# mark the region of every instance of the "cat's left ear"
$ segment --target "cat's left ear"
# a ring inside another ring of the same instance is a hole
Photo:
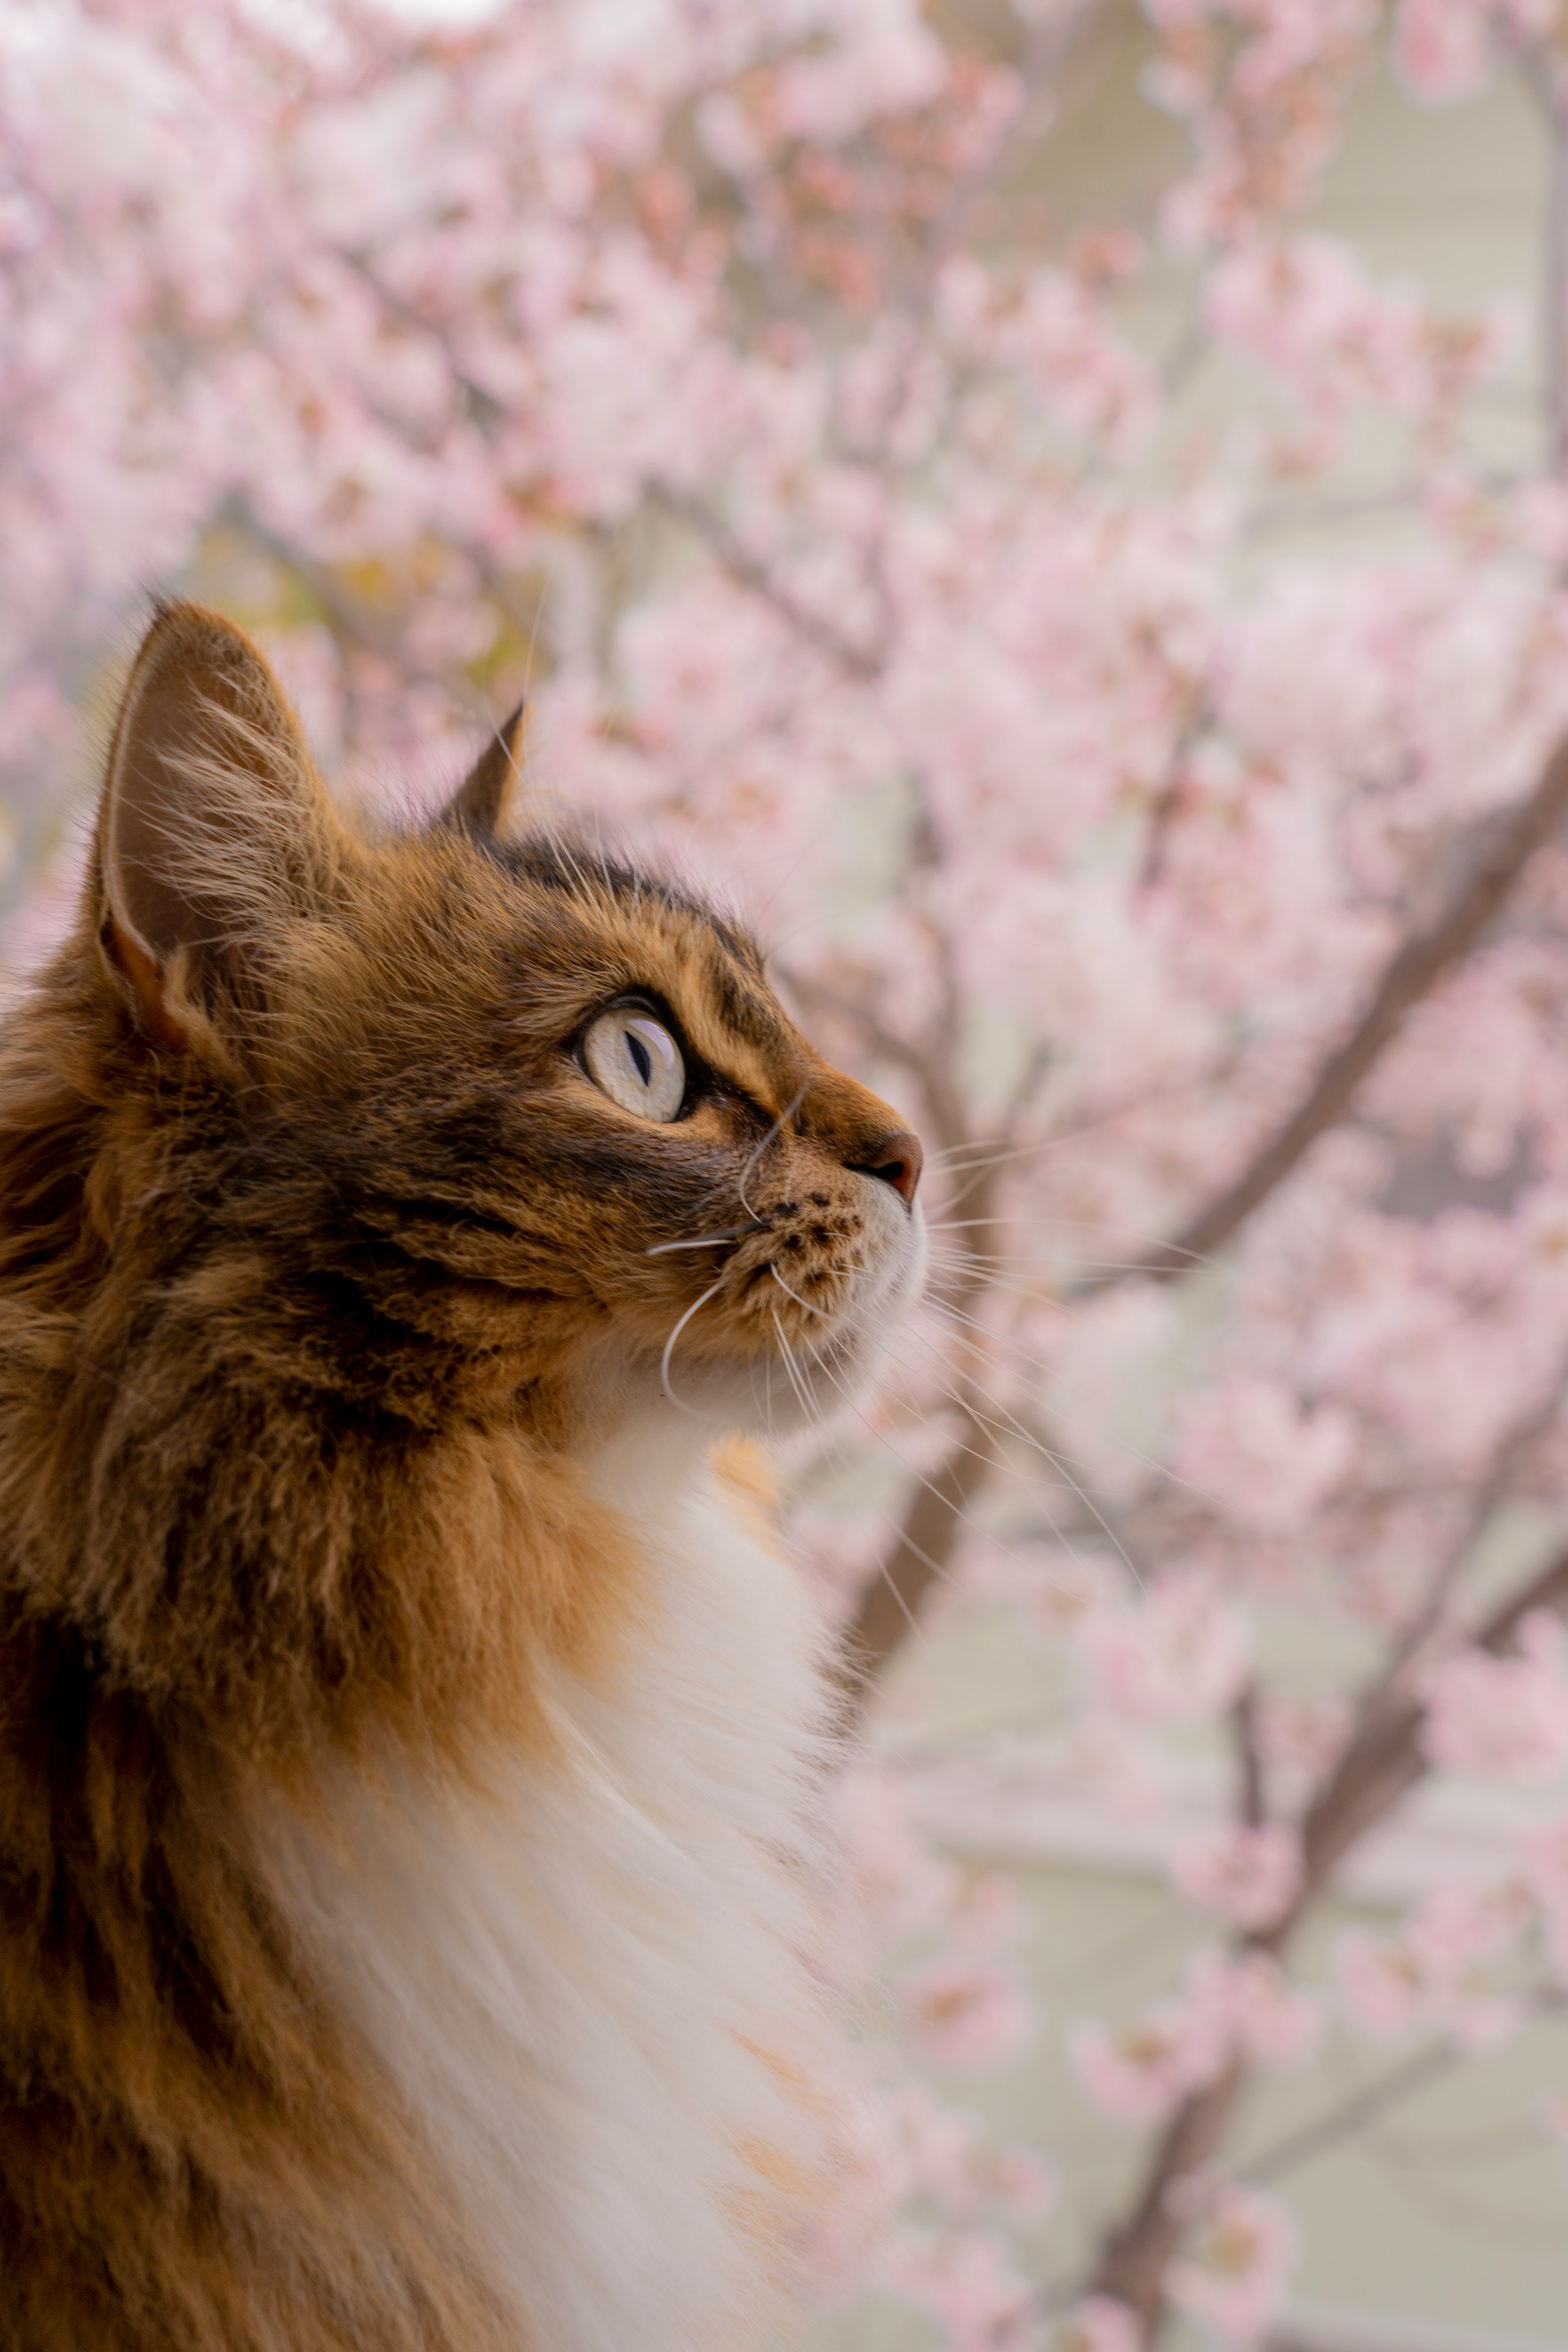
[[[103,954],[144,1032],[165,1048],[180,1050],[205,1037],[221,1053],[223,1034],[265,1003],[269,960],[293,923],[320,910],[331,898],[343,837],[285,697],[258,647],[224,615],[184,603],[160,606],[132,667],[110,748],[89,891],[92,919]]]
[[[496,730],[462,784],[439,814],[436,822],[487,839],[503,833],[522,793],[521,756],[527,705],[525,698]]]

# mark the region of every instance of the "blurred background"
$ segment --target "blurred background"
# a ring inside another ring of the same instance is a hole
[[[342,795],[401,820],[431,804],[523,692],[537,812],[609,830],[740,907],[812,1034],[907,1110],[930,1149],[933,1293],[885,1388],[786,1455],[792,1540],[861,1665],[866,1760],[846,1778],[836,1958],[860,2026],[866,2075],[839,2211],[811,2252],[816,2352],[1132,2352],[1146,2343],[1316,2352],[1564,2352],[1568,2345],[1568,18],[1545,0],[7,0],[0,15],[0,955],[15,989],[69,919],[112,698],[153,592],[200,596],[258,633]]]

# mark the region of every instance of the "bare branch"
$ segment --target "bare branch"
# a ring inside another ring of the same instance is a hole
[[[1258,2184],[1279,2179],[1450,2072],[1469,2054],[1451,2043],[1441,2043],[1418,2051],[1308,2123],[1283,2135],[1242,2168],[1243,2178]]]
[[[1267,1816],[1267,1792],[1263,1759],[1258,1738],[1258,1692],[1256,1681],[1249,1681],[1237,1698],[1232,1712],[1232,1726],[1237,1762],[1237,1811],[1240,1821],[1248,1827],[1261,1826]]]
[[[474,699],[465,679],[411,660],[397,631],[342,584],[331,570],[262,520],[247,502],[235,501],[226,509],[236,526],[256,546],[294,575],[318,603],[333,635],[383,658],[406,679],[439,685],[448,691]]]
[[[1272,2181],[1300,2167],[1465,2063],[1473,2054],[1452,2042],[1442,2042],[1415,2053],[1307,2123],[1283,2134],[1241,2168],[1241,2177],[1257,2184]],[[1563,1996],[1542,1988],[1522,2003],[1528,2014],[1540,2015],[1562,2010]]]

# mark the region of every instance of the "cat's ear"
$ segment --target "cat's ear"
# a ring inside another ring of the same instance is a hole
[[[98,833],[99,937],[148,1032],[167,1047],[185,1046],[216,994],[237,1003],[258,995],[257,973],[267,947],[291,919],[309,911],[326,888],[335,828],[329,803],[286,698],[259,651],[239,629],[214,611],[185,603],[160,606],[133,664],[113,733]]]
[[[495,730],[462,784],[438,814],[437,823],[489,838],[502,833],[522,793],[521,753],[527,704],[525,699]]]

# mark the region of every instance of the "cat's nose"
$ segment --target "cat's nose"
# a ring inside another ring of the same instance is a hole
[[[917,1137],[910,1132],[900,1130],[885,1137],[868,1159],[858,1163],[858,1171],[889,1183],[909,1206],[913,1204],[923,1163],[923,1150]]]

